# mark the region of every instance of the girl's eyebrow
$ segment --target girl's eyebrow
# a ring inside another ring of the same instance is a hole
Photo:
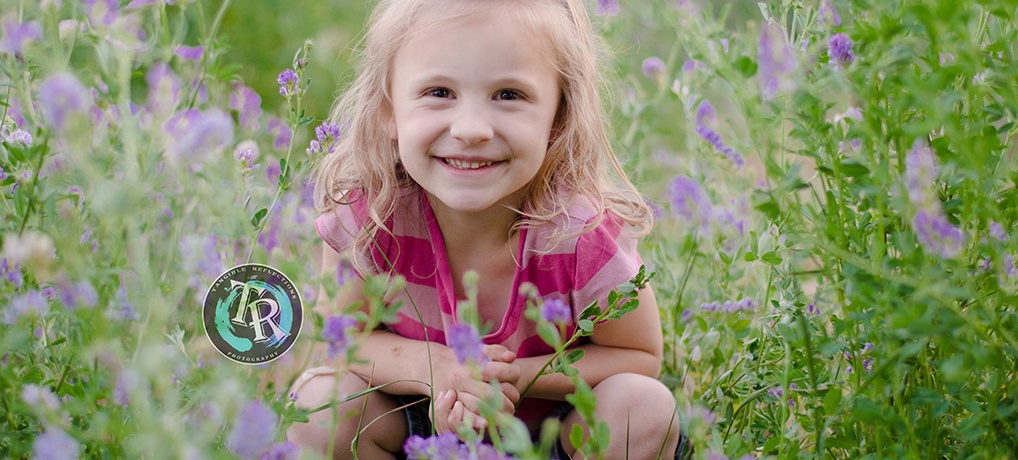
[[[525,76],[515,75],[508,75],[493,80],[485,85],[498,89],[506,87],[520,89],[528,93],[534,92],[539,86],[535,80]],[[440,73],[425,73],[411,78],[409,82],[411,87],[442,85],[453,85],[458,81],[454,78]]]

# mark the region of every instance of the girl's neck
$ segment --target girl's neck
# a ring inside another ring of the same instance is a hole
[[[486,247],[503,247],[511,241],[513,232],[512,227],[520,218],[520,214],[513,210],[503,206],[494,206],[481,212],[461,212],[448,208],[431,195],[425,192],[447,246],[447,250],[451,250],[451,244],[467,250],[482,249]]]

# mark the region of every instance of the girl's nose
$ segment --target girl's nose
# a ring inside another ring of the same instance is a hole
[[[463,104],[455,115],[450,127],[450,133],[452,137],[463,142],[468,145],[475,145],[490,140],[493,135],[493,129],[488,117],[483,108],[477,107],[473,104]]]

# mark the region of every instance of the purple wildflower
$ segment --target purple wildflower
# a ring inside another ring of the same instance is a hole
[[[722,453],[712,449],[707,451],[706,456],[706,460],[731,460],[727,456]]]
[[[203,236],[199,235],[187,235],[180,241],[180,252],[182,259],[181,272],[191,274],[189,281],[189,286],[197,291],[201,289],[218,276],[224,269],[219,249],[219,238],[214,235]]]
[[[191,46],[179,45],[174,50],[175,55],[186,61],[197,61],[202,58],[204,51],[204,46]]]
[[[572,318],[571,308],[559,298],[551,298],[544,301],[540,309],[540,315],[545,321],[559,326],[568,324]]]
[[[42,292],[37,290],[33,290],[24,294],[14,297],[9,303],[3,313],[3,323],[7,325],[12,325],[27,315],[41,316],[48,311],[48,303]]]
[[[124,408],[128,407],[130,403],[130,393],[133,388],[137,386],[138,378],[134,372],[129,370],[124,370],[117,377],[113,392],[112,398],[114,403]]]
[[[486,363],[488,358],[483,351],[484,345],[476,328],[471,325],[463,323],[456,323],[451,326],[446,337],[448,347],[452,349],[458,360],[461,364],[471,361],[478,364],[482,364]]]
[[[833,65],[839,69],[852,63],[854,59],[854,55],[852,51],[853,42],[845,33],[839,33],[832,36],[828,43],[828,55]]]
[[[796,86],[790,77],[797,70],[797,64],[794,53],[783,30],[777,24],[769,23],[761,28],[758,46],[758,76],[762,95],[765,100],[773,97],[780,91],[790,91]]]
[[[988,271],[992,266],[992,261],[990,257],[985,257],[978,267],[980,270],[984,271]]]
[[[932,190],[937,178],[937,167],[936,158],[931,148],[923,139],[917,139],[906,157],[906,186],[911,203],[917,208],[931,211],[935,210],[939,211],[939,204],[933,194]]]
[[[291,69],[287,69],[278,75],[277,82],[280,86],[279,92],[281,96],[289,97],[298,95],[300,89],[298,75]]]
[[[42,28],[39,22],[35,21],[31,21],[24,23],[20,23],[10,19],[3,20],[4,28],[3,35],[0,39],[0,52],[4,52],[12,54],[17,57],[21,57],[23,53],[23,48],[26,43],[38,40],[42,35]]]
[[[40,86],[38,99],[44,116],[50,126],[60,133],[64,130],[69,119],[79,114],[85,114],[92,105],[91,96],[85,88],[74,75],[67,73],[57,73],[46,78]]]
[[[259,155],[259,149],[257,143],[252,140],[247,140],[238,144],[234,152],[234,157],[240,162],[242,170],[246,173],[258,168],[255,163]]]
[[[60,286],[59,295],[60,300],[67,308],[72,310],[83,307],[88,308],[97,305],[99,300],[97,291],[89,281],[84,280],[72,284],[70,283]]]
[[[313,156],[324,153],[331,153],[335,150],[335,146],[341,135],[341,130],[338,124],[326,121],[315,129],[316,138],[310,142],[310,146],[306,151],[309,156]]]
[[[457,460],[464,459],[487,460],[507,460],[511,457],[498,453],[491,445],[478,441],[470,441],[470,443],[461,443],[454,432],[450,431],[426,438],[416,435],[410,437],[404,444],[403,450],[409,460]]]
[[[1018,275],[1018,267],[1016,267],[1015,259],[1013,255],[1009,254],[1004,257],[1004,271],[1005,275],[1012,278]]]
[[[290,441],[285,441],[272,444],[267,450],[263,451],[259,457],[259,460],[298,460],[301,455],[301,449]]]
[[[118,5],[118,0],[85,0],[85,7],[87,16],[94,27],[102,26],[107,27],[113,24],[120,17]]]
[[[598,14],[604,16],[613,16],[618,13],[619,7],[617,0],[598,0]]]
[[[726,54],[729,52],[730,40],[727,38],[721,38],[720,41],[724,54]]]
[[[815,316],[819,316],[820,312],[819,308],[816,307],[814,303],[812,303],[812,302],[808,304],[808,310],[809,314]]]
[[[33,459],[38,460],[71,460],[79,458],[80,445],[75,439],[58,427],[48,426],[45,431],[34,440],[33,445]]]
[[[339,354],[344,353],[351,343],[351,337],[348,331],[357,325],[357,321],[352,317],[344,315],[333,315],[325,320],[322,332],[322,337],[328,342],[328,357],[331,358]]]
[[[680,321],[684,323],[686,323],[692,318],[693,314],[692,310],[686,309],[688,310],[684,310],[680,317]]]
[[[203,160],[209,157],[218,149],[231,143],[233,139],[234,127],[231,117],[218,109],[213,109],[203,112],[196,109],[191,109],[180,112],[169,119],[163,127],[170,140],[170,146],[166,153],[170,162],[176,164],[185,163],[189,164],[194,168],[199,168]]]
[[[112,299],[107,308],[106,316],[111,319],[126,321],[132,321],[138,318],[134,308],[134,304],[129,299],[126,288],[126,284],[121,276],[120,285],[114,299]]]
[[[1,166],[0,169],[0,182],[1,182],[7,179],[9,176],[6,172]]]
[[[239,457],[247,459],[255,458],[268,447],[275,435],[278,416],[273,411],[258,401],[252,401],[241,410],[236,419],[227,443],[229,450]]]
[[[647,58],[643,61],[642,66],[643,74],[648,77],[653,78],[660,78],[664,73],[666,69],[665,63],[657,56],[654,56]]]
[[[999,240],[1003,241],[1007,241],[1007,234],[1002,225],[998,222],[992,221],[989,226],[989,232],[991,236]]]
[[[17,129],[9,135],[6,139],[6,141],[12,144],[20,144],[30,148],[33,144],[33,138],[31,134],[21,129]]]
[[[280,150],[288,149],[293,133],[289,126],[286,125],[283,121],[276,117],[270,116],[268,119],[268,132],[275,135],[273,147]]]
[[[779,398],[783,397],[784,393],[782,387],[778,386],[777,387],[773,387],[768,389],[767,391],[768,395],[775,398]]]
[[[270,163],[266,169],[266,179],[272,184],[277,184],[282,172],[278,163]]]
[[[668,193],[673,213],[684,218],[689,221],[698,223],[703,227],[708,226],[714,210],[709,199],[698,182],[685,176],[679,175],[670,181],[668,187]]]
[[[726,145],[719,134],[710,127],[710,123],[714,121],[715,117],[715,111],[712,105],[706,101],[702,101],[697,108],[695,119],[695,132],[703,139],[709,143],[719,152],[729,158],[739,167],[743,166],[744,162],[741,154],[737,152],[731,147]]]
[[[841,19],[837,11],[833,6],[830,0],[822,0],[818,13],[820,25],[822,26],[826,25],[837,26],[841,24]]]
[[[691,72],[699,68],[705,68],[706,64],[698,60],[694,59],[689,59],[684,62],[682,68],[682,72],[687,73]]]
[[[925,210],[919,210],[912,220],[913,228],[919,239],[929,250],[938,254],[944,258],[953,258],[961,252],[964,244],[964,235],[961,230],[949,222],[942,214],[929,212]]]
[[[23,277],[21,273],[21,268],[19,263],[8,262],[8,258],[3,258],[0,262],[0,277],[12,284],[16,288],[20,288],[23,283]]]
[[[258,130],[259,126],[259,119],[263,112],[261,108],[261,97],[253,90],[243,85],[236,85],[235,90],[231,93],[229,101],[229,108],[238,112],[238,118],[240,126],[245,130],[254,131]]]
[[[149,71],[146,76],[146,81],[148,85],[148,98],[147,100],[149,107],[154,114],[160,115],[165,115],[173,112],[179,101],[180,89],[180,80],[166,62],[157,62]]]
[[[945,66],[947,64],[953,63],[955,60],[954,54],[947,52],[939,52],[939,62],[941,66]]]
[[[22,389],[21,397],[28,405],[41,410],[56,411],[60,406],[60,401],[56,396],[48,387],[31,384],[26,384]]]

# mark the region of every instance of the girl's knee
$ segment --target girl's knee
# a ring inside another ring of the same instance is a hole
[[[625,373],[611,376],[603,381],[594,388],[599,407],[603,407],[611,412],[623,411],[630,414],[639,414],[641,419],[655,423],[668,422],[675,412],[676,403],[673,393],[661,382],[653,378],[638,374]]]

